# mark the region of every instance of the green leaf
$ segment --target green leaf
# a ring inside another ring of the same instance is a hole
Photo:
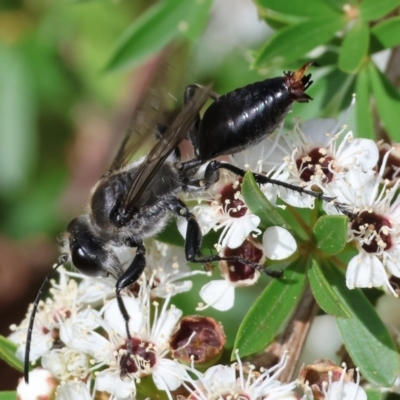
[[[369,45],[369,40],[370,34],[368,24],[361,20],[358,20],[346,35],[341,46],[339,60],[339,68],[343,71],[349,73],[356,73],[367,56]]]
[[[383,17],[394,9],[400,5],[400,0],[379,0],[381,1],[373,0],[363,0],[359,6],[360,18],[364,20],[364,21],[368,21],[377,20]]]
[[[0,392],[0,400],[15,400],[17,397],[17,393],[14,391],[2,391],[4,392]]]
[[[335,292],[332,288],[332,282],[328,281],[324,274],[324,269],[320,267],[318,263],[314,260],[311,267],[308,271],[308,276],[312,291],[317,302],[321,309],[327,313],[336,317],[349,318],[351,315],[349,311],[343,303],[340,298]]]
[[[260,217],[261,220],[260,224],[260,228],[264,230],[272,226],[280,226],[292,232],[291,228],[279,214],[276,209],[268,200],[260,189],[254,178],[253,174],[249,171],[246,173],[242,183],[242,194],[246,204],[252,213]]]
[[[294,16],[290,16],[286,14],[277,13],[269,9],[265,9],[263,10],[259,9],[259,17],[263,19],[273,30],[277,31],[282,29],[291,24],[295,24],[300,22],[304,19],[299,17]]]
[[[32,170],[33,165],[37,155],[37,149],[36,142],[37,138],[36,129],[36,110],[32,76],[23,54],[15,47],[4,47],[0,45],[0,162],[0,193],[5,196],[10,196],[24,187]]]
[[[356,121],[357,127],[356,131],[358,137],[367,138],[375,140],[375,133],[370,104],[370,89],[368,77],[368,72],[366,68],[362,68],[357,75],[356,88]]]
[[[300,299],[305,288],[306,278],[305,270],[308,262],[303,259],[298,259],[285,269],[283,278],[273,280],[263,292],[251,308],[244,318],[238,330],[231,359],[235,359],[235,349],[239,349],[239,353],[241,357],[255,353],[263,349],[272,342],[285,322],[294,310]]]
[[[371,30],[371,33],[374,39],[379,42],[380,45],[384,48],[389,48],[397,46],[400,42],[400,16],[394,17],[383,21],[374,26]]]
[[[187,14],[183,14],[187,17],[183,21],[187,22],[188,28],[181,33],[191,41],[196,41],[202,33],[207,25],[209,21],[210,11],[213,4],[213,0],[199,0],[193,2]],[[172,0],[173,3],[176,0]]]
[[[269,65],[280,66],[297,60],[316,47],[327,43],[334,36],[336,32],[342,29],[346,22],[345,19],[335,14],[335,18],[311,20],[292,25],[285,28],[276,33],[257,54],[252,67],[259,67],[263,65]]]
[[[13,368],[21,372],[23,372],[23,364],[20,360],[16,358],[15,354],[18,346],[17,345],[6,338],[0,335],[0,358]]]
[[[369,63],[368,73],[373,93],[375,97],[377,109],[384,126],[394,141],[400,141],[400,132],[399,128],[400,124],[400,95],[386,77],[377,69],[373,63]]]
[[[371,383],[378,386],[389,387],[393,384],[399,373],[399,364],[398,355],[395,344],[392,339],[390,334],[373,307],[366,298],[360,289],[356,289],[350,290],[346,287],[344,274],[333,265],[328,262],[323,266],[326,277],[331,284],[333,289],[350,312],[351,318],[346,319],[338,318],[336,319],[343,341],[350,356],[355,365],[359,367],[362,375]]]
[[[382,396],[382,392],[381,391],[377,389],[373,389],[369,388],[370,389],[366,389],[367,397],[368,400],[381,400]]]
[[[165,0],[156,4],[149,9],[130,26],[120,39],[113,54],[106,67],[106,71],[114,71],[134,66],[148,57],[156,53],[169,43],[175,38],[182,34],[192,40],[199,34],[206,23],[212,0],[197,1],[177,0]]]
[[[337,58],[334,66],[316,70],[313,76],[315,82],[307,92],[314,100],[306,104],[295,104],[293,109],[298,108],[292,113],[296,115],[301,112],[302,119],[305,120],[312,118],[336,118],[341,111],[348,108],[352,98],[348,94],[353,84],[354,79],[353,75],[346,74],[336,68]],[[324,75],[320,76],[321,72]]]
[[[270,9],[278,13],[310,18],[316,17],[316,18],[337,16],[336,11],[329,4],[324,1],[318,0],[308,0],[303,2],[296,0],[257,0],[256,3],[260,8]],[[261,9],[261,14],[263,11]]]
[[[325,253],[330,255],[334,255],[340,253],[346,245],[347,233],[348,218],[345,216],[326,215],[319,218],[313,228],[313,232],[317,245],[317,247]]]

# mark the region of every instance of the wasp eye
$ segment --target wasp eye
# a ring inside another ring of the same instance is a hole
[[[73,247],[71,253],[72,261],[74,265],[79,271],[85,275],[92,277],[96,277],[101,276],[105,277],[107,275],[102,267],[97,263],[95,259],[91,258],[87,253],[84,248],[79,245]]]

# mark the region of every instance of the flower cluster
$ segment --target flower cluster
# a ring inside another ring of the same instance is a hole
[[[195,315],[184,317],[182,311],[171,304],[172,297],[192,289],[191,277],[198,274],[212,275],[208,272],[188,268],[183,249],[151,240],[146,243],[146,269],[140,280],[122,291],[121,297],[115,297],[115,278],[88,278],[59,267],[59,278],[51,282],[51,297],[39,303],[31,341],[30,360],[40,360],[41,367],[31,370],[30,379],[40,396],[48,395],[60,399],[93,399],[101,393],[112,399],[133,399],[160,392],[168,400],[178,396],[191,400],[236,398],[243,399],[298,398],[299,381],[283,384],[278,378],[289,360],[286,353],[275,367],[256,372],[253,366],[243,364],[237,352],[237,363],[231,366],[215,365],[224,350],[226,339],[222,325],[212,318]],[[272,211],[289,212],[296,220],[301,221],[301,212],[295,209],[306,209],[315,219],[323,213],[335,215],[345,210],[348,217],[347,241],[358,253],[349,259],[346,275],[347,288],[383,286],[397,296],[390,277],[400,278],[398,262],[400,255],[400,200],[397,196],[397,169],[390,164],[395,160],[393,151],[366,139],[356,139],[342,122],[329,119],[298,122],[288,135],[282,129],[267,138],[256,147],[230,157],[229,164],[273,181],[259,186],[259,191],[272,205]],[[207,190],[196,194],[195,204],[190,211],[196,216],[204,235],[214,231],[221,231],[215,248],[218,253],[221,278],[210,280],[198,291],[202,301],[196,310],[212,307],[224,312],[234,307],[235,289],[254,285],[265,271],[276,277],[280,272],[263,265],[279,264],[279,268],[307,251],[314,252],[311,229],[305,229],[308,242],[288,225],[268,226],[246,201],[242,188],[244,179],[222,169],[219,181]],[[320,375],[325,383],[313,383],[307,378],[300,380],[305,399],[322,398],[347,398],[345,393],[351,393],[351,398],[363,400],[365,394],[344,368],[329,366],[328,373]],[[9,339],[18,344],[17,357],[23,361],[26,347],[26,337],[31,309],[19,327],[14,326]],[[24,400],[29,392],[27,385],[22,381],[18,388],[19,399]],[[178,230],[186,238],[187,223],[183,218],[178,221]],[[121,265],[129,263],[133,256],[120,253]],[[324,200],[322,208],[315,206],[316,197]],[[309,371],[319,371],[320,365]]]
[[[400,222],[397,174],[396,163],[399,159],[391,155],[391,149],[368,139],[355,138],[342,122],[331,119],[316,119],[303,123],[297,122],[293,130],[286,134],[281,129],[256,146],[230,157],[229,163],[288,185],[320,193],[320,197],[325,199],[323,206],[325,213],[336,215],[344,211],[349,217],[347,240],[358,253],[348,263],[346,282],[348,288],[385,287],[397,297],[397,293],[389,281],[391,276],[400,277],[399,258],[400,244],[399,233]],[[286,259],[296,253],[298,240],[282,227],[273,227],[262,231],[260,217],[252,212],[243,197],[241,190],[242,179],[229,172],[222,172],[220,180],[205,193],[200,193],[196,198],[198,202],[191,210],[197,217],[204,234],[212,230],[221,231],[218,242],[215,246],[221,257],[237,256],[262,264],[266,259],[272,261]],[[253,285],[260,275],[254,269],[239,263],[220,263],[221,274],[225,281],[211,282],[202,289],[201,296],[206,305],[222,310],[231,308],[234,300],[233,287]],[[298,213],[294,208],[314,209],[316,197],[267,182],[259,187],[266,198],[277,208],[289,208],[292,213]],[[178,221],[178,227],[183,236],[186,231],[186,221]]]
[[[273,368],[256,373],[253,366],[245,370],[238,356],[238,364],[230,367],[215,365],[203,373],[196,369],[196,365],[205,365],[219,359],[225,344],[225,337],[222,326],[211,318],[198,316],[182,318],[182,311],[170,304],[171,294],[165,298],[162,305],[153,299],[152,292],[155,282],[155,273],[148,282],[141,280],[136,293],[127,290],[121,298],[131,318],[128,323],[123,318],[116,298],[105,300],[103,306],[98,310],[82,302],[82,295],[87,286],[84,277],[74,273],[72,279],[70,273],[61,267],[58,280],[52,282],[52,298],[40,305],[32,338],[32,360],[41,358],[41,367],[33,369],[29,374],[29,386],[21,379],[17,392],[19,399],[42,398],[71,399],[84,400],[93,398],[100,393],[111,399],[135,399],[139,394],[164,392],[168,399],[172,399],[178,387],[188,400],[218,398],[236,394],[251,399],[260,400],[269,397],[293,397],[296,383],[283,384],[277,379],[287,363],[287,355]],[[19,344],[17,355],[22,356],[25,346],[26,320],[19,326],[9,338]],[[53,341],[41,339],[51,326],[53,334]],[[44,325],[53,314],[54,324]],[[104,299],[110,295],[105,284]],[[68,301],[62,301],[68,291]],[[239,371],[239,378],[235,378],[237,367]],[[47,344],[46,349],[42,347],[43,341]]]
[[[22,379],[16,391],[20,400],[44,398],[88,400],[100,396],[112,399],[134,399],[145,395],[165,393],[166,398],[171,399],[176,397],[189,400],[199,400],[233,398],[252,400],[279,399],[298,400],[297,388],[302,387],[305,400],[311,399],[316,382],[304,384],[306,377],[316,374],[302,372],[304,381],[281,382],[279,376],[285,370],[289,357],[286,351],[277,365],[257,371],[253,365],[242,362],[236,350],[237,362],[229,366],[214,364],[222,353],[225,343],[225,337],[222,326],[211,318],[198,316],[182,318],[182,311],[170,305],[171,295],[167,296],[162,305],[152,299],[151,289],[154,285],[154,273],[148,282],[141,280],[136,295],[129,291],[124,293],[122,300],[131,318],[126,322],[122,316],[117,298],[106,300],[104,305],[97,310],[84,304],[80,295],[85,280],[77,282],[77,273],[72,279],[66,270],[60,268],[58,282],[52,281],[52,299],[41,305],[37,315],[38,321],[46,320],[52,307],[57,324],[58,337],[49,348],[39,353],[35,346],[34,358],[41,357],[41,367],[33,369],[29,374],[29,386]],[[329,380],[323,388],[326,399],[333,398],[329,394],[334,388],[343,392],[337,399],[346,398],[344,392],[356,390],[358,394],[353,400],[365,400],[365,391],[347,375],[344,383],[345,370],[339,377],[329,375]],[[65,288],[71,290],[71,301],[63,304],[63,310],[78,310],[60,315],[60,296],[65,295]],[[26,325],[22,323],[10,337],[15,341],[23,333]],[[32,338],[33,344],[41,341],[38,328]],[[212,363],[204,372],[198,367]],[[18,355],[24,348],[24,344],[20,343]],[[339,369],[329,364],[330,369]],[[317,366],[308,366],[309,371]],[[102,294],[109,295],[105,289]],[[41,329],[45,325],[37,324]]]
[[[171,399],[171,392],[179,387],[187,376],[186,368],[175,359],[168,358],[172,333],[176,331],[183,312],[170,304],[171,294],[182,291],[182,283],[178,283],[177,291],[169,281],[166,290],[158,277],[157,272],[153,272],[148,282],[144,279],[131,290],[125,292],[121,299],[130,316],[129,322],[124,320],[119,305],[119,299],[110,297],[108,285],[92,287],[96,292],[95,303],[102,296],[104,305],[96,308],[94,301],[89,306],[86,302],[88,286],[85,277],[75,273],[70,278],[71,273],[62,268],[58,270],[59,279],[52,282],[51,298],[40,304],[36,317],[35,328],[32,335],[31,360],[41,359],[41,365],[44,369],[34,369],[30,374],[30,380],[33,385],[38,381],[44,381],[56,394],[57,398],[92,398],[95,392],[107,392],[114,398],[128,399],[136,396],[138,383],[150,376],[157,390],[165,391]],[[19,327],[14,327],[10,339],[18,344],[17,357],[23,359],[29,314]],[[154,291],[163,295],[167,293],[161,304],[154,300]],[[21,395],[26,391],[26,384],[21,382],[18,391]],[[162,276],[169,275],[163,268]]]

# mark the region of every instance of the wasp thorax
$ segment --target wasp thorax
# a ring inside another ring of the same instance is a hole
[[[151,369],[155,366],[156,362],[155,345],[150,342],[144,341],[134,337],[127,339],[125,344],[117,352],[122,355],[120,359],[120,363],[121,371],[126,374],[133,373],[138,373],[142,376],[145,376],[151,373]]]
[[[225,212],[231,217],[235,218],[239,218],[245,215],[247,211],[247,208],[243,200],[241,200],[241,194],[240,189],[241,181],[233,184],[229,184],[223,187],[220,193],[219,201],[223,208]]]
[[[300,176],[303,181],[308,182],[316,180],[320,181],[323,183],[327,183],[332,180],[333,174],[330,169],[331,165],[334,160],[331,156],[326,155],[326,149],[314,148],[307,154],[302,156],[296,160],[297,167],[300,172]]]
[[[392,239],[390,233],[392,226],[391,222],[384,217],[372,212],[364,211],[363,210],[352,224],[351,227],[356,236],[362,238],[362,248],[369,253],[374,253],[380,250],[389,250],[392,246]]]

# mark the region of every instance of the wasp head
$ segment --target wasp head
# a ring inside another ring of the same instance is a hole
[[[106,243],[94,234],[92,230],[89,218],[85,215],[74,219],[68,225],[67,230],[62,240],[62,249],[63,253],[68,255],[68,259],[78,271],[85,275],[93,277],[106,277],[110,275],[117,277],[120,275],[121,265],[113,250],[107,247]]]

